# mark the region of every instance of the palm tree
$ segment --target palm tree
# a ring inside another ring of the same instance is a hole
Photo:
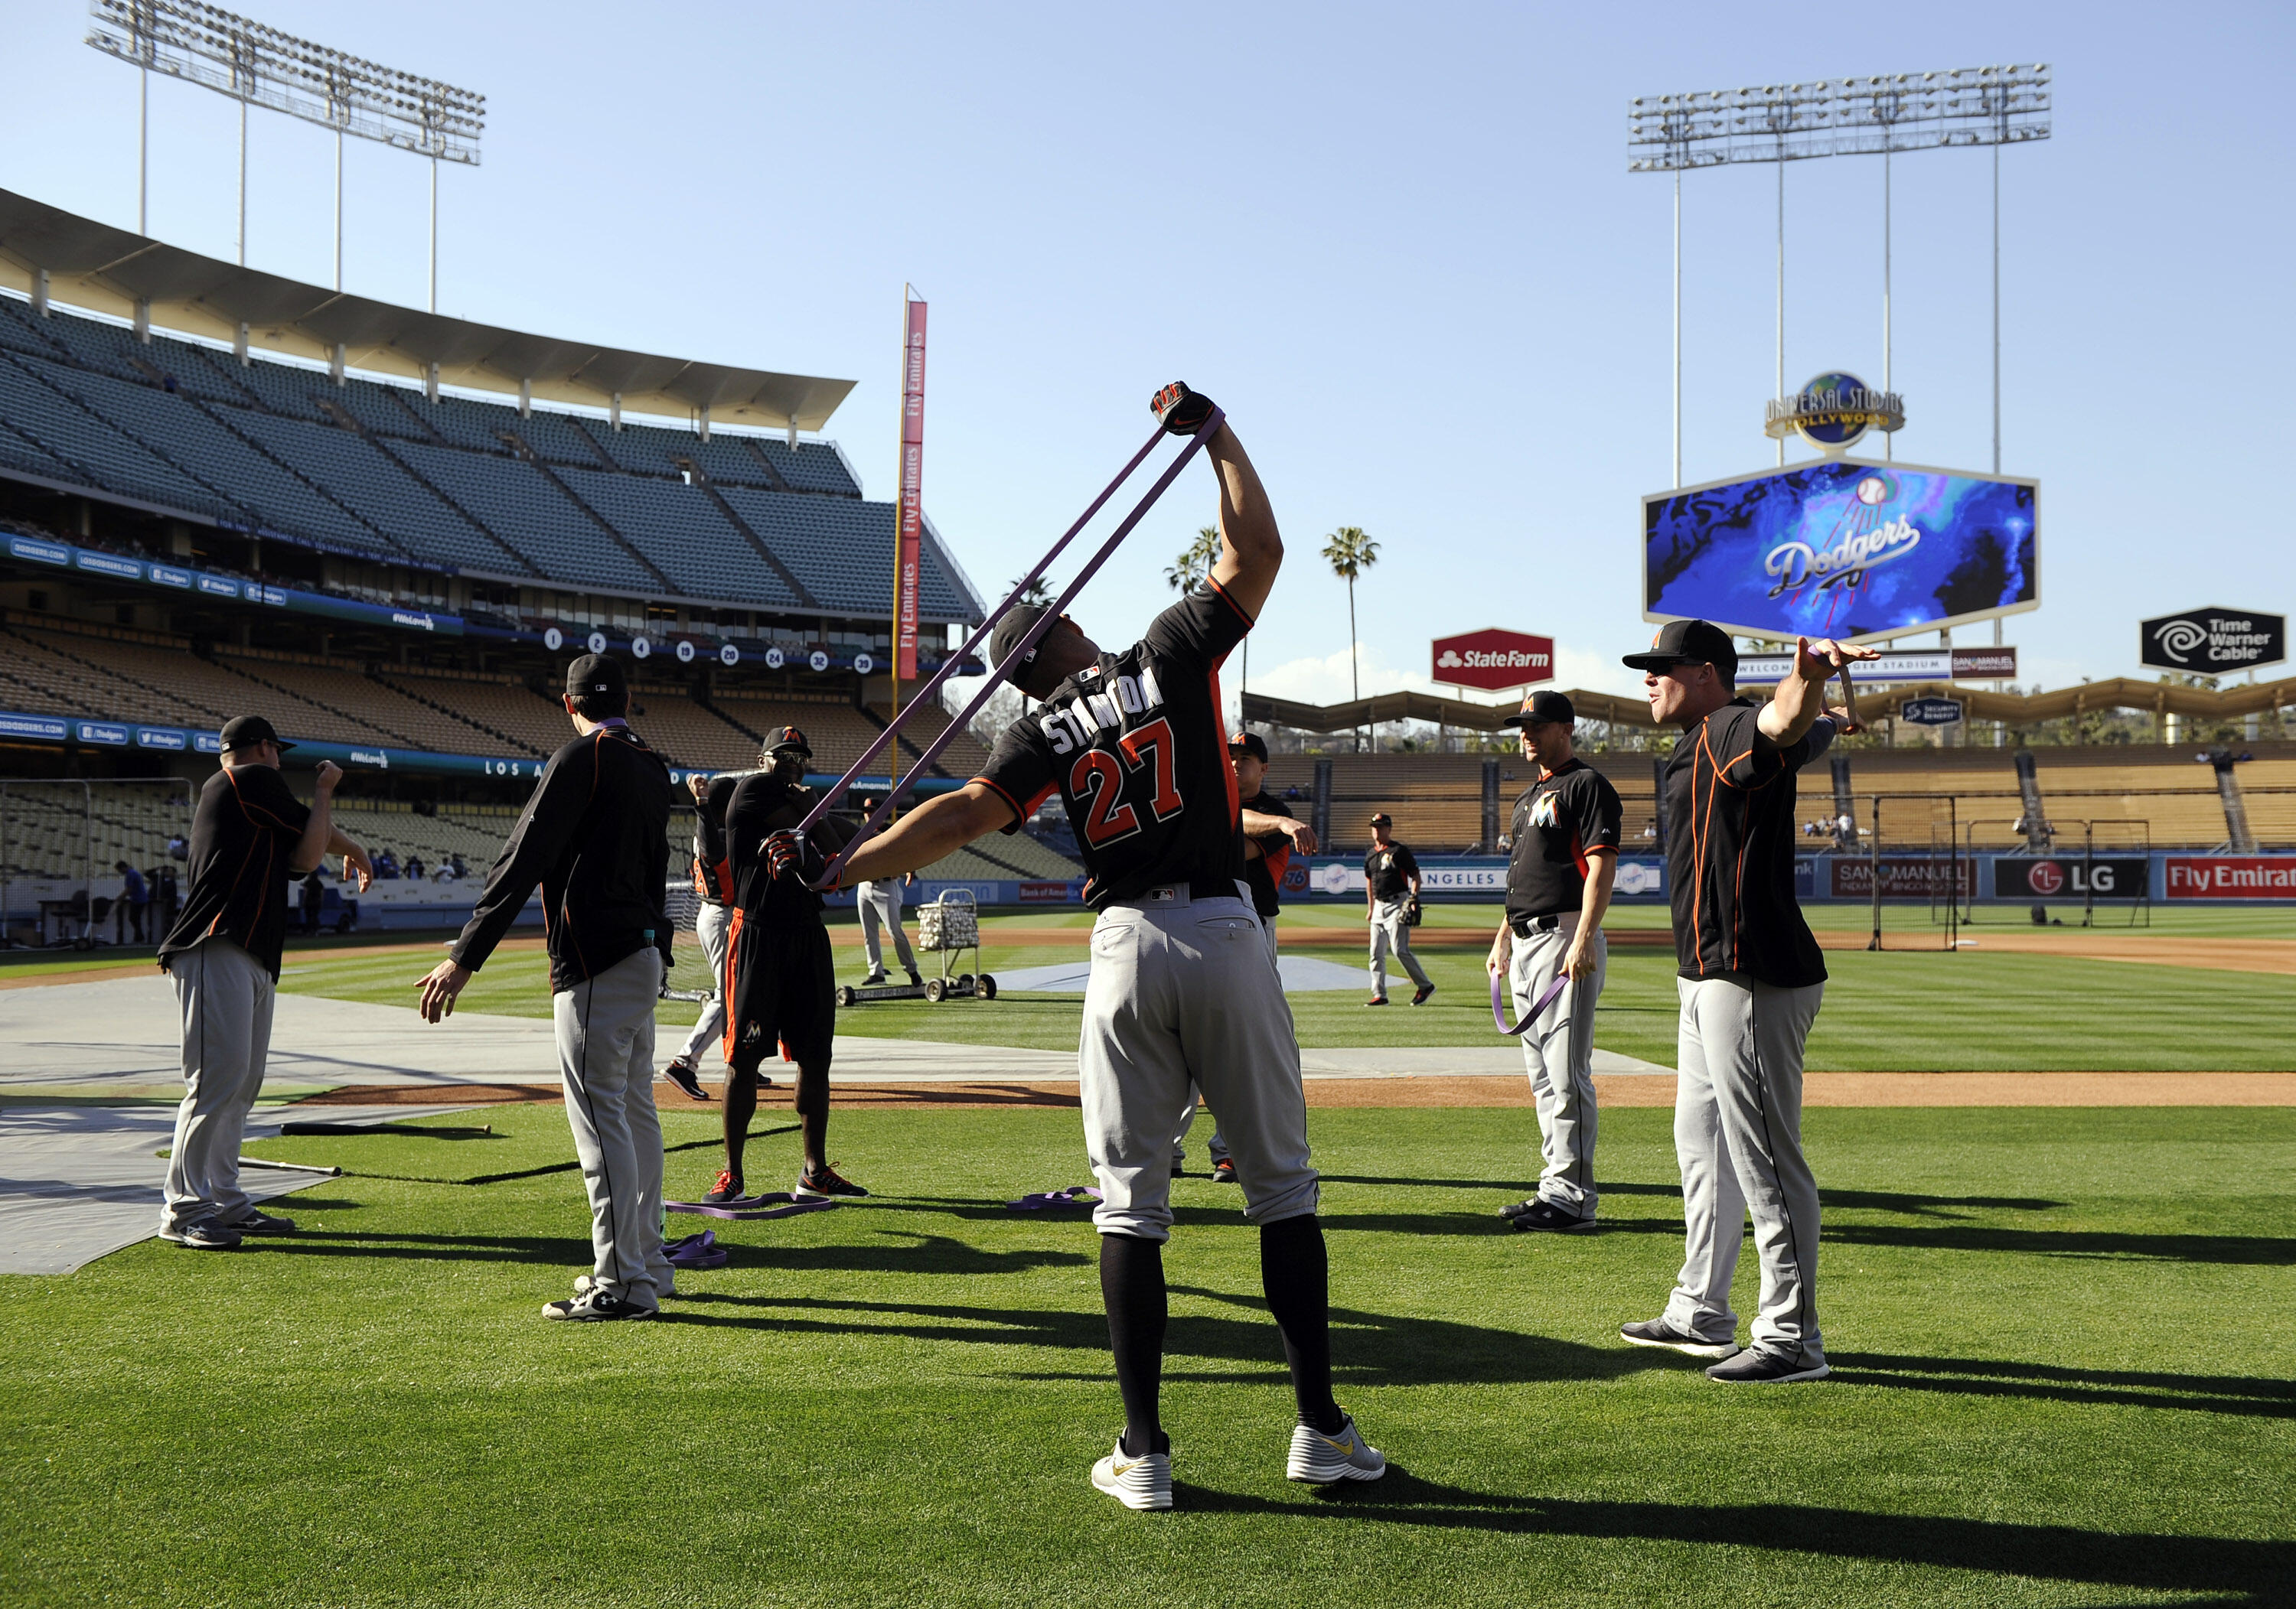
[[[1016,606],[1047,607],[1053,602],[1054,595],[1046,581],[1041,576],[1030,582],[1020,593],[1015,600]],[[1016,577],[1013,584],[1019,584]]]
[[[1377,563],[1378,543],[1358,527],[1341,527],[1329,536],[1322,552],[1335,574],[1347,583],[1349,591],[1350,636],[1351,697],[1359,703],[1359,654],[1357,649],[1354,585],[1360,573]],[[1357,751],[1362,751],[1362,737],[1359,726],[1357,734]]]
[[[1220,549],[1220,535],[1217,527],[1201,527],[1190,545],[1178,554],[1174,563],[1165,570],[1165,578],[1174,590],[1187,592],[1208,576],[1218,559]]]

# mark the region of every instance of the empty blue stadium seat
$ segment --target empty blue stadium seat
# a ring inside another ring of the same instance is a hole
[[[567,486],[613,525],[686,596],[789,608],[801,604],[701,489],[679,481],[655,480],[601,470],[566,469],[559,472]]]
[[[419,471],[529,562],[537,573],[575,585],[591,584],[647,593],[660,593],[661,584],[635,562],[531,465],[506,456],[500,459],[426,444],[390,442],[385,449]]]

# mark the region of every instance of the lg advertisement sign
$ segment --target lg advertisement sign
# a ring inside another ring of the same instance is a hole
[[[1431,646],[1431,679],[1437,682],[1491,690],[1504,690],[1554,679],[1554,650],[1553,639],[1494,628],[1434,641]]]
[[[1731,630],[1773,638],[1868,635],[1907,632],[2031,609],[2038,606],[2038,489],[2030,480],[1835,460],[1644,497],[1644,619],[1702,617]]]
[[[2026,860],[2005,858],[1993,862],[1993,894],[1997,900],[2132,900],[2145,897],[2149,878],[2149,861],[2144,856]]]

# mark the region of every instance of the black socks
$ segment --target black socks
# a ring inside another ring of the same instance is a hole
[[[1128,1457],[1169,1450],[1169,1442],[1160,1432],[1158,1402],[1168,1306],[1160,1242],[1119,1234],[1103,1234],[1101,1237],[1101,1281],[1118,1381],[1128,1422],[1122,1445]]]
[[[1338,1433],[1346,1420],[1332,1393],[1328,1321],[1328,1260],[1319,1219],[1311,1213],[1262,1225],[1260,1238],[1263,1290],[1278,1325],[1293,1383],[1300,1422],[1325,1434]]]

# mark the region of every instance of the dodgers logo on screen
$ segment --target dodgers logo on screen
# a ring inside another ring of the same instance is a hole
[[[1777,545],[1765,557],[1765,574],[1775,579],[1767,594],[1773,598],[1808,586],[1822,590],[1837,586],[1853,588],[1876,566],[1911,556],[1923,534],[1902,511],[1893,512],[1900,490],[1894,477],[1876,470],[1861,477],[1833,527],[1816,542],[1798,538]]]

